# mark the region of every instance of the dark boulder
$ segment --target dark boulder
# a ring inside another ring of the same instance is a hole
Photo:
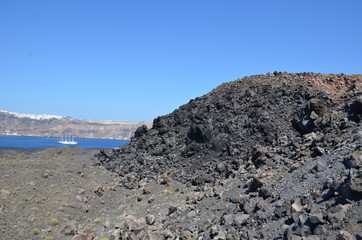
[[[206,126],[199,124],[195,124],[190,127],[190,128],[187,135],[190,142],[195,141],[198,143],[205,143],[209,141],[210,141],[212,134],[212,130],[207,126]]]
[[[362,96],[359,96],[349,107],[349,118],[354,121],[359,123],[362,119]]]
[[[143,126],[138,127],[135,132],[134,136],[136,137],[134,138],[139,138],[146,134],[148,130],[147,126],[145,125],[141,125]]]

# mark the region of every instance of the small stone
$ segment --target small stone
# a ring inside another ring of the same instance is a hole
[[[252,160],[254,162],[266,153],[267,153],[267,149],[261,146],[257,146],[253,149],[253,153]]]
[[[125,214],[121,216],[120,217],[121,221],[115,223],[115,228],[120,228],[124,227],[130,229],[143,229],[146,223],[145,218],[138,218],[132,215],[129,215]]]
[[[335,230],[341,229],[341,223],[339,222],[333,222],[332,225],[332,229]]]
[[[302,138],[300,137],[297,137],[293,138],[292,142],[294,145],[298,145],[302,142]]]
[[[161,184],[164,184],[169,185],[170,184],[172,180],[171,179],[168,175],[167,173],[163,173],[161,177],[162,179]]]
[[[356,240],[362,240],[362,231],[357,233],[356,232],[355,238],[356,236]]]
[[[224,172],[226,169],[225,164],[222,162],[218,162],[216,165],[216,170],[220,173]]]
[[[303,237],[302,240],[320,240],[322,239],[318,236],[314,235],[308,235],[310,236]]]
[[[338,233],[336,240],[355,240],[355,236],[354,238],[349,232],[342,230]]]
[[[284,135],[285,136],[282,136],[278,138],[278,142],[282,145],[284,145],[288,144],[288,136]]]
[[[168,212],[169,215],[177,211],[178,209],[178,207],[173,205],[169,207]]]
[[[290,206],[284,202],[280,201],[278,201],[274,211],[274,215],[276,218],[280,218],[290,214]]]
[[[155,222],[155,216],[153,215],[147,215],[145,221],[146,219],[146,223],[149,225],[153,225]]]
[[[198,199],[197,195],[193,194],[189,194],[187,195],[186,196],[186,203],[189,204],[196,204],[198,201]]]
[[[315,120],[319,117],[313,110],[310,115],[310,119]]]
[[[318,156],[325,155],[325,150],[323,148],[319,147],[315,147],[314,150],[315,152]]]
[[[151,193],[151,187],[149,186],[145,186],[143,189],[143,194],[145,194],[146,195]]]
[[[186,215],[190,218],[194,218],[197,214],[196,211],[192,210],[193,211],[191,211]]]
[[[104,222],[104,219],[100,217],[98,217],[94,219],[93,222],[96,223],[100,223]]]
[[[81,233],[77,235],[73,236],[71,240],[92,240],[94,239],[94,235],[90,229],[88,228],[86,229]]]
[[[315,168],[317,172],[321,172],[326,170],[327,168],[327,164],[323,161],[317,161],[316,166]],[[326,153],[322,153],[322,155],[324,154]]]
[[[162,234],[164,238],[169,239],[176,239],[176,237],[171,231],[167,229],[168,230],[163,231]]]
[[[241,202],[242,196],[243,195],[237,194],[230,196],[230,202],[235,203],[236,204]]]
[[[345,159],[344,163],[347,168],[361,168],[362,166],[362,151],[361,149],[359,150],[354,152],[348,157],[350,158]]]
[[[106,220],[104,224],[105,229],[106,228],[110,228],[112,225],[111,221],[110,220]]]
[[[80,175],[80,177],[84,177],[84,173],[81,171],[79,171],[76,173]]]
[[[222,189],[220,187],[216,187],[216,185],[213,189],[214,196],[217,197],[221,197],[222,195]]]
[[[224,215],[222,219],[224,224],[231,225],[234,223],[234,214],[227,214],[225,215]]]
[[[308,103],[308,106],[311,111],[312,109],[312,112],[314,112],[319,115],[323,115],[325,112],[325,106],[321,99],[316,98],[312,98]]]
[[[313,232],[314,235],[326,235],[328,231],[327,231],[326,227],[323,226],[323,225],[319,225],[316,227],[315,228]]]
[[[191,231],[187,230],[183,230],[180,234],[181,239],[192,239],[192,235]]]
[[[144,179],[141,179],[138,183],[139,188],[144,187],[145,187],[148,181],[147,182],[147,178],[142,178]]]
[[[259,191],[260,196],[265,199],[269,197],[270,195],[271,197],[272,192],[269,188],[265,187],[267,186],[265,185],[261,187]]]
[[[355,166],[358,167],[362,167],[362,150],[358,150],[351,154],[351,159],[355,161]]]
[[[218,240],[222,240],[226,239],[226,235],[227,233],[225,229],[218,226],[213,226],[211,229],[211,233],[213,237],[212,239]]]
[[[149,204],[153,202],[154,201],[154,197],[150,197],[147,202]]]
[[[234,220],[237,225],[241,225],[242,224],[248,219],[250,215],[241,213],[238,213],[234,215]]]
[[[251,195],[253,191],[254,193],[255,191],[256,196],[260,195],[259,194],[258,192],[262,186],[263,186],[267,183],[263,180],[258,178],[253,177],[255,178],[251,179],[249,189],[249,195]]]
[[[331,209],[330,211],[327,215],[328,220],[333,223],[337,223],[343,220],[346,216],[348,210],[350,206],[349,204],[343,205],[339,204]]]
[[[322,224],[324,223],[323,216],[321,213],[318,213],[314,214],[310,214],[308,217],[308,219],[312,224],[317,225]]]
[[[80,201],[86,203],[88,202],[88,198],[86,196],[82,195],[76,195],[76,197],[75,198]]]
[[[315,125],[313,120],[303,120],[297,123],[300,130],[305,133],[309,133],[314,131],[315,129]]]
[[[94,187],[93,191],[96,195],[100,196],[104,196],[103,195],[105,192],[104,188],[102,186],[98,185],[99,186]]]
[[[11,195],[11,191],[10,190],[2,189],[4,190],[0,190],[0,194],[5,195]]]
[[[349,184],[350,189],[355,193],[361,194],[362,192],[362,170],[360,170],[353,175]]]
[[[250,214],[254,213],[256,205],[256,201],[249,201],[247,202],[241,206],[244,212],[248,214]]]
[[[303,209],[303,207],[300,202],[294,202],[291,206],[293,211],[298,213],[299,212]]]
[[[76,221],[71,221],[67,222],[64,226],[63,225],[60,231],[60,233],[68,236],[75,235],[77,231],[77,228]]]
[[[356,141],[362,139],[362,131],[359,131],[353,135],[353,140]]]
[[[217,235],[219,231],[219,229],[220,227],[216,225],[213,225],[210,230],[211,235]]]

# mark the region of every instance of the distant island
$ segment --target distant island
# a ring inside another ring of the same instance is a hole
[[[33,136],[58,137],[65,135],[83,138],[95,138],[128,140],[133,136],[136,129],[142,125],[151,126],[152,122],[145,121],[141,122],[123,121],[109,121],[87,120],[83,120],[56,115],[39,114],[29,114],[17,113],[0,110],[0,135],[10,135]]]

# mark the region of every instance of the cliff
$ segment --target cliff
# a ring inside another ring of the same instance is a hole
[[[130,139],[138,127],[142,125],[151,125],[151,122],[110,121],[105,121],[83,120],[54,115],[43,115],[27,114],[13,113],[5,111],[0,111],[0,135],[13,135],[36,136],[50,136],[59,137],[63,135],[70,135],[81,138],[93,138],[116,139]]]

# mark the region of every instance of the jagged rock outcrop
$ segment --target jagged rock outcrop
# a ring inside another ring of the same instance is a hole
[[[361,76],[327,75],[307,73],[301,74],[291,74],[277,73],[273,75],[260,75],[248,77],[224,84],[204,96],[194,99],[168,115],[156,118],[151,129],[144,127],[138,129],[130,144],[122,148],[114,150],[111,156],[100,156],[103,163],[107,168],[117,172],[122,176],[134,176],[137,181],[145,177],[153,178],[158,174],[166,172],[175,179],[195,185],[200,185],[233,175],[241,165],[254,164],[261,168],[270,157],[264,155],[276,155],[277,149],[290,152],[291,160],[299,161],[301,154],[296,151],[298,143],[304,140],[303,136],[312,132],[317,132],[317,136],[310,136],[310,146],[304,151],[305,155],[320,155],[327,151],[325,142],[336,140],[323,136],[333,131],[340,131],[345,119],[351,119],[358,122],[360,109],[358,95],[352,88],[348,93],[348,99],[340,98],[348,86],[360,86]],[[312,138],[318,138],[321,143],[316,145],[317,141]],[[282,170],[290,170],[289,166]],[[351,100],[356,103],[348,104]]]

